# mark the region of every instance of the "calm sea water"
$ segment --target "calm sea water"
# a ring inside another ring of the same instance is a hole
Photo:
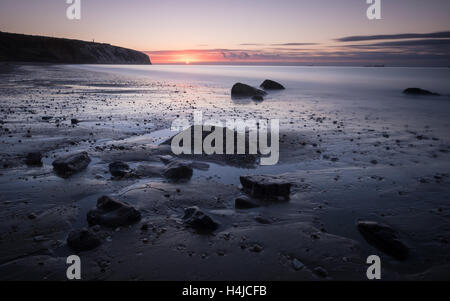
[[[408,87],[419,87],[450,95],[450,68],[422,68],[338,67],[310,67],[288,66],[240,66],[204,65],[161,65],[141,66],[119,65],[85,65],[81,67],[92,70],[136,75],[149,77],[160,80],[167,80],[201,82],[229,86],[238,81],[244,82],[254,85],[259,85],[261,81],[267,78],[280,81],[288,88],[293,89],[300,88],[310,92],[321,91],[347,91],[354,93],[361,91],[397,92]]]
[[[419,125],[426,125],[431,122],[436,122],[440,123],[442,131],[447,131],[450,109],[450,68],[402,68],[380,67],[311,67],[289,66],[232,66],[210,65],[159,65],[141,66],[119,65],[79,65],[71,67],[141,78],[150,82],[157,81],[163,84],[179,84],[187,86],[204,87],[208,92],[208,98],[221,104],[228,99],[231,88],[235,82],[242,82],[258,87],[266,78],[281,82],[287,89],[281,92],[270,93],[266,99],[267,103],[278,102],[303,103],[312,102],[312,110],[320,104],[327,104],[344,113],[350,113],[360,115],[375,113],[395,123],[415,122]],[[417,87],[440,93],[442,97],[418,97],[403,95],[402,91],[409,87]],[[191,96],[195,97],[196,89],[187,89],[194,92]]]

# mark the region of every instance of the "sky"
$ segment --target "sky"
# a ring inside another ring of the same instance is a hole
[[[450,0],[381,0],[381,20],[369,20],[366,15],[368,5],[365,0],[170,0],[81,0],[81,20],[68,20],[66,16],[67,0],[0,0],[0,31],[70,38],[102,42],[143,51],[150,55],[153,63],[217,63],[221,64],[356,65],[381,64],[391,65],[450,66]]]

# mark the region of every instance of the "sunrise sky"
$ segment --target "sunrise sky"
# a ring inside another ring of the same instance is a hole
[[[353,65],[375,64],[433,66],[450,66],[450,0],[382,0],[382,20],[369,21],[366,16],[367,5],[365,0],[221,0],[132,0],[124,1],[102,0],[81,0],[81,21],[67,20],[65,11],[68,6],[65,0],[0,0],[0,31],[71,38],[107,43],[143,51],[149,54],[153,63],[167,63],[276,64]]]

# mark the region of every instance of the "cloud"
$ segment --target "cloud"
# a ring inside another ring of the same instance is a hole
[[[253,43],[241,43],[243,44],[239,44],[239,46],[264,46],[267,44]]]
[[[239,44],[239,46],[283,46],[287,47],[288,46],[303,46],[320,45],[316,43],[304,43],[296,42],[292,42],[290,43],[278,43],[270,44],[252,43],[247,43]]]
[[[272,44],[269,46],[304,46],[319,45],[316,43],[283,43],[279,44]]]
[[[450,59],[450,39],[422,39],[420,40],[391,41],[367,44],[356,44],[341,46],[334,46],[335,51],[345,49],[352,51],[356,50],[362,53],[367,52],[373,56],[377,53],[382,53],[388,51],[399,53],[405,55],[409,55],[422,54],[431,56],[435,55],[436,57],[443,55]]]
[[[245,59],[250,57],[250,56],[247,52],[243,52],[227,51],[222,51],[222,54],[223,58],[238,59]]]
[[[416,46],[443,46],[450,45],[450,39],[424,39],[420,40],[410,40],[406,41],[384,42],[371,44],[359,45],[349,45],[355,47],[361,46],[366,47],[395,47]]]
[[[381,64],[391,66],[450,66],[450,38],[446,39],[450,32],[440,32],[442,33],[384,35],[343,38],[339,40],[354,41],[356,43],[336,43],[332,45],[328,45],[309,43],[257,44],[253,43],[241,44],[242,47],[232,48],[172,50],[151,51],[147,52],[155,63],[183,63],[189,60],[191,63],[208,64],[248,64],[313,65],[345,65],[360,66],[376,64]],[[308,45],[311,47],[290,47],[293,46],[304,46]]]
[[[336,39],[336,41],[341,42],[353,42],[362,41],[385,40],[392,40],[407,39],[411,39],[442,38],[450,38],[450,31],[444,31],[446,32],[424,33],[426,34],[414,33],[401,34],[385,35],[379,35],[357,36],[350,36]]]

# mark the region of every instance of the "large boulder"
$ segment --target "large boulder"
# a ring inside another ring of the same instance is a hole
[[[54,161],[52,165],[53,165],[54,169],[59,176],[65,177],[69,177],[76,173],[77,173],[87,168],[91,160],[86,152],[70,155],[66,157],[59,158]]]
[[[186,135],[185,137],[191,137],[191,146],[190,153],[178,155],[177,157],[169,156],[160,156],[161,161],[166,165],[179,160],[187,160],[193,169],[207,170],[210,167],[201,162],[210,162],[235,166],[241,168],[246,167],[250,168],[255,166],[258,162],[261,154],[249,154],[249,132],[241,133],[241,131],[231,130],[225,127],[211,127],[211,129],[207,129],[201,125],[193,125],[162,143],[163,146],[170,146],[177,135]],[[195,154],[194,148],[195,142],[195,131],[202,132],[202,142],[214,131],[218,132],[222,131],[223,144],[223,154],[214,154],[208,155],[203,152],[200,154]],[[233,151],[234,155],[227,154],[226,144],[228,137],[233,137],[234,141],[234,147]],[[237,142],[240,139],[246,141],[245,150],[245,154],[237,154]]]
[[[358,221],[357,226],[359,231],[366,240],[371,244],[387,254],[397,259],[402,260],[406,259],[408,257],[409,251],[408,247],[398,238],[396,231],[387,225],[382,224],[372,221]]]
[[[432,96],[440,96],[440,94],[432,92],[419,88],[408,88],[404,90],[403,93],[409,95],[415,95]]]
[[[236,83],[232,88],[231,92],[231,96],[236,98],[243,97],[244,97],[264,96],[268,94],[264,91],[245,84],[240,83]]]
[[[244,190],[251,196],[256,198],[274,200],[289,200],[291,184],[276,176],[264,175],[249,175],[245,176],[241,176],[240,181],[242,185]]]
[[[177,161],[173,161],[167,165],[163,172],[163,176],[169,179],[174,180],[190,180],[193,175],[193,170],[192,166],[189,162],[181,161],[175,160]]]
[[[266,80],[259,86],[262,88],[266,90],[284,90],[285,88],[284,86],[277,82],[270,80]]]
[[[69,233],[67,240],[67,245],[73,250],[77,252],[88,251],[94,249],[100,245],[101,241],[94,232],[88,229],[82,229],[80,230],[75,230]]]
[[[141,215],[139,211],[128,203],[118,201],[111,198],[107,196],[104,196],[98,199],[96,209],[90,210],[87,214],[87,220],[90,226],[96,225],[100,225],[113,228],[124,226],[128,226],[137,222],[141,219]]]
[[[197,207],[190,207],[185,209],[185,213],[183,219],[184,223],[189,226],[201,232],[212,232],[219,228],[219,224],[206,214]]]

